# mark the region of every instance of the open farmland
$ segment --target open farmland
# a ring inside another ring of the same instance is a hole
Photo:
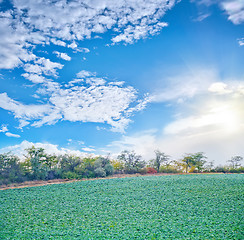
[[[16,189],[12,189],[0,191],[0,204],[1,208],[0,217],[0,239],[244,239],[244,224],[243,220],[244,212],[244,175],[238,174],[234,175],[216,174],[214,175],[185,175],[155,176],[75,182],[71,183]]]

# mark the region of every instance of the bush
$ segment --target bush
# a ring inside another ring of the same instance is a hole
[[[63,178],[68,179],[79,179],[82,177],[74,172],[68,171],[69,172],[64,172],[62,175]]]
[[[179,173],[179,171],[173,167],[167,167],[167,168],[164,166],[160,167],[160,168],[159,172],[162,173]]]
[[[99,177],[106,177],[106,171],[103,169],[105,168],[99,167],[94,170],[96,176]]]
[[[107,177],[109,175],[113,175],[114,171],[114,169],[112,165],[110,164],[106,164],[104,168],[106,172]]]
[[[157,173],[157,170],[151,167],[147,167],[146,169],[147,173],[151,173],[152,174]]]

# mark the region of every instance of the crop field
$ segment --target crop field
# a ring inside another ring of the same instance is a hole
[[[187,175],[153,176],[75,182],[71,183],[16,189],[12,189],[0,191],[0,239],[240,239],[244,239],[244,174],[219,174],[207,175]]]

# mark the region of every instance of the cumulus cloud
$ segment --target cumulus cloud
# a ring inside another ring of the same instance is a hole
[[[33,146],[35,146],[37,148],[44,148],[46,152],[46,153],[51,154],[60,155],[67,154],[83,157],[95,156],[94,154],[90,153],[83,152],[78,150],[73,150],[65,148],[61,148],[57,145],[49,143],[47,143],[35,142],[35,143],[24,140],[19,144],[18,144],[11,146],[5,147],[0,149],[0,153],[12,152],[16,155],[23,159],[25,154],[26,154],[26,149],[30,148]]]
[[[240,24],[244,22],[244,1],[242,0],[226,0],[228,1],[223,1],[221,4],[222,8],[226,11],[226,13],[230,16],[227,18],[235,24]]]
[[[6,125],[2,125],[0,131],[1,132],[7,132],[8,130],[7,126]]]
[[[65,53],[61,53],[57,51],[54,51],[54,54],[58,55],[56,56],[67,61],[70,61],[71,59],[72,58]]]
[[[12,99],[5,93],[0,94],[0,107],[13,113],[15,117],[22,121],[20,126],[26,125],[32,120],[32,126],[39,127],[45,124],[53,124],[60,120],[64,120],[74,122],[78,121],[87,122],[105,123],[111,126],[111,131],[116,131],[123,132],[131,120],[130,117],[134,112],[143,110],[148,102],[148,98],[145,95],[145,98],[138,99],[136,90],[130,86],[125,87],[120,84],[107,83],[107,80],[96,76],[96,73],[92,73],[87,71],[82,71],[77,74],[77,77],[83,77],[83,81],[75,81],[64,86],[56,82],[46,82],[37,93],[47,95],[48,99],[47,104],[39,104],[27,105]]]
[[[164,27],[168,25],[160,20],[167,10],[171,9],[178,1],[174,0],[164,1],[166,0],[154,0],[150,1],[144,0],[120,0],[116,1],[110,0],[95,0],[53,1],[12,0],[13,8],[0,12],[1,21],[0,32],[1,37],[0,52],[0,68],[10,69],[16,67],[34,59],[33,50],[33,46],[40,44],[45,45],[51,43],[55,45],[74,49],[78,51],[79,49],[75,41],[79,41],[91,38],[93,34],[103,33],[109,30],[113,30],[115,34],[111,41],[115,43],[122,42],[131,43],[147,36],[156,34]],[[81,49],[81,51],[88,52],[86,48]]]
[[[28,120],[43,118],[46,114],[51,112],[52,111],[52,107],[50,105],[46,104],[42,104],[36,105],[38,104],[26,105],[21,103],[10,98],[7,94],[8,93],[1,93],[0,96],[0,107],[4,109],[13,113],[15,117],[16,118],[27,121]]]
[[[46,81],[45,77],[42,76],[42,75],[30,73],[25,73],[21,75],[23,76],[23,77],[29,80],[34,83],[38,84],[40,83],[44,83]]]

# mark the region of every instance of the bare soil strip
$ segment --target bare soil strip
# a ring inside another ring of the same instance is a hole
[[[185,173],[164,173],[146,174],[142,174],[136,173],[138,174],[115,174],[115,175],[103,178],[92,178],[76,179],[72,180],[68,179],[62,179],[46,180],[48,181],[42,180],[27,181],[20,183],[14,183],[7,185],[2,185],[0,186],[0,190],[12,189],[30,187],[41,186],[55,184],[69,183],[73,182],[82,181],[89,181],[102,179],[106,179],[125,178],[130,177],[149,176],[156,176],[175,175],[182,175],[187,174]],[[223,173],[186,173],[188,174],[221,174]]]

